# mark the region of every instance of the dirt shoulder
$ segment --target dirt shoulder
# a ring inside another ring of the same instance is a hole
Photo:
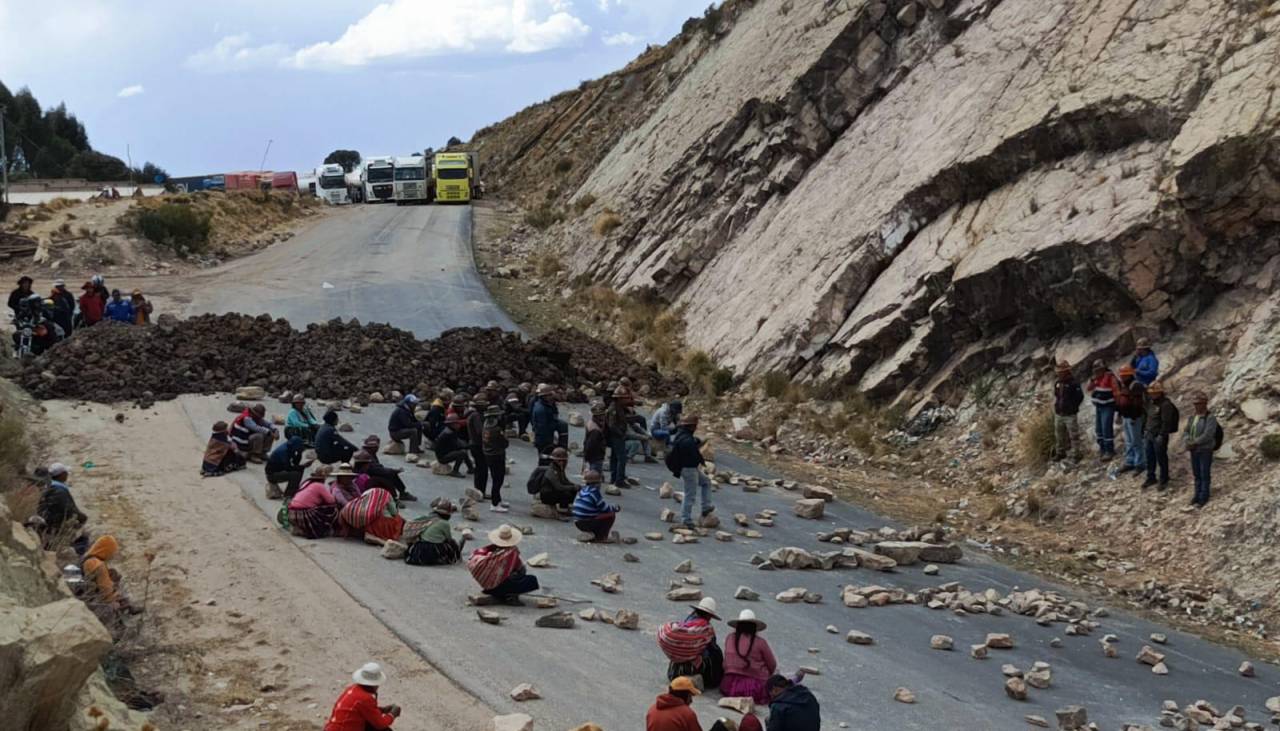
[[[487,728],[493,714],[407,647],[361,604],[347,594],[228,480],[199,478],[197,465],[205,444],[193,434],[178,402],[164,402],[146,411],[50,400],[41,426],[73,471],[72,486],[95,531],[113,532],[122,544],[121,569],[133,600],[146,603],[141,638],[128,652],[141,687],[163,691],[168,698],[153,715],[160,728],[188,728],[195,724],[219,729],[319,729],[353,669],[371,660],[381,662],[390,676],[381,698],[402,705],[406,729],[477,730]],[[148,577],[146,553],[155,554]]]

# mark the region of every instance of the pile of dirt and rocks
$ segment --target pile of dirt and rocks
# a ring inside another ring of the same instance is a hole
[[[668,392],[681,386],[583,334],[564,333],[546,342],[526,342],[517,334],[496,329],[456,328],[432,340],[419,340],[410,333],[387,325],[335,320],[296,331],[285,319],[230,314],[200,316],[185,320],[162,316],[153,328],[106,324],[84,331],[27,365],[19,379],[26,389],[40,398],[76,398],[103,402],[168,400],[185,393],[229,392],[246,385],[260,386],[270,392],[299,391],[318,398],[366,398],[370,393],[425,392],[444,387],[473,392],[494,379],[508,388],[525,381],[563,385],[575,400],[600,380],[628,374],[642,391]]]
[[[664,375],[651,365],[642,365],[616,347],[571,327],[561,327],[540,336],[533,341],[535,352],[565,367],[570,367],[580,383],[594,383],[598,388],[626,377],[630,378],[642,395],[659,397],[687,393],[687,387],[680,379]]]

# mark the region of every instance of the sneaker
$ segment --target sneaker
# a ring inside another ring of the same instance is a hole
[[[639,486],[641,484],[640,480],[636,478],[629,477],[625,479],[625,483],[619,487],[627,488],[635,486]]]
[[[506,501],[500,501],[499,505],[503,508],[509,509],[510,507],[509,503]]]
[[[406,491],[400,497],[401,501],[413,502],[418,500],[418,498],[412,494]]]
[[[509,508],[501,504],[497,505],[491,505],[489,508],[491,512],[500,513],[505,513],[509,512]]]
[[[709,515],[715,511],[715,506],[704,506],[701,511],[701,516],[705,517]]]

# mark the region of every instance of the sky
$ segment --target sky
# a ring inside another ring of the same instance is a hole
[[[140,163],[151,160],[176,176],[258,169],[271,139],[265,169],[310,171],[333,149],[354,149],[366,155],[403,155],[442,144],[453,135],[467,140],[474,131],[559,92],[623,66],[650,44],[666,43],[689,16],[700,15],[710,0],[226,0],[208,4],[167,0],[0,0],[0,79],[12,92],[27,85],[46,108],[62,102],[85,124],[93,148]]]

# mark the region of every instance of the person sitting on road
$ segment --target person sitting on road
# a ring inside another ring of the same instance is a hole
[[[716,641],[715,631],[710,622],[721,620],[717,612],[717,604],[713,598],[705,597],[697,605],[690,605],[693,611],[682,621],[665,623],[658,631],[658,644],[669,661],[668,681],[680,676],[698,677],[702,679],[701,688],[715,688],[720,684],[723,673],[723,655]]]
[[[141,289],[133,289],[130,301],[134,314],[133,324],[143,325],[150,324],[153,311],[153,305],[144,297]]]
[[[309,477],[287,504],[287,513],[292,534],[303,538],[314,539],[326,538],[333,534],[335,524],[340,509],[329,486],[325,484],[325,479],[330,473],[330,468],[324,464],[315,468]]]
[[[547,505],[553,505],[562,514],[570,513],[570,507],[576,498],[580,487],[567,476],[567,465],[569,458],[567,450],[558,447],[551,452],[550,459],[550,464],[544,469],[538,493],[539,501]]]
[[[546,464],[548,460],[547,456],[555,446],[568,447],[568,424],[560,418],[555,396],[555,388],[548,384],[540,384],[537,390],[536,397],[531,408],[530,419],[534,436],[534,446],[539,456],[539,464]]]
[[[523,394],[518,390],[507,394],[504,403],[504,411],[508,423],[513,429],[517,438],[528,441],[528,435],[529,413],[527,407],[527,393]]]
[[[421,519],[407,523],[402,533],[401,541],[409,545],[405,558],[406,564],[422,566],[451,565],[461,560],[467,539],[466,533],[460,541],[453,539],[449,520],[458,509],[453,502],[445,498],[436,498],[431,505],[434,516],[427,519]]]
[[[752,610],[742,610],[737,619],[727,622],[735,630],[726,637],[724,648],[724,675],[720,685],[721,694],[727,697],[750,697],[758,704],[766,704],[770,700],[765,683],[777,670],[777,662],[767,641],[758,634],[768,626],[757,618]]]
[[[447,389],[442,389],[432,401],[423,424],[423,432],[427,439],[433,443],[437,436],[444,427],[446,414],[446,405],[450,403],[453,397],[452,392]]]
[[[368,456],[368,461],[364,466],[362,471],[368,475],[370,486],[386,489],[399,501],[416,501],[417,497],[409,493],[401,475],[403,468],[395,468],[387,467],[381,463],[378,457],[378,450],[380,446],[380,438],[375,435],[370,435],[363,441],[363,450]]]
[[[291,408],[286,418],[285,433],[286,437],[300,436],[308,446],[313,443],[320,424],[306,403],[306,397],[300,393],[293,396],[291,402]]]
[[[105,318],[108,320],[128,324],[133,324],[134,320],[134,312],[131,302],[123,299],[119,289],[113,289],[111,292],[111,300],[106,304],[105,311]]]
[[[638,456],[642,456],[644,463],[650,464],[658,462],[653,455],[652,439],[647,427],[646,420],[635,412],[633,407],[627,419],[627,429],[625,438],[626,448],[626,457],[628,461]]]
[[[119,552],[119,542],[112,535],[102,535],[93,544],[85,554],[81,567],[85,581],[90,593],[85,598],[92,608],[103,608],[115,611],[131,609],[130,601],[119,587],[120,575],[108,564]]]
[[[767,692],[770,698],[769,707],[768,731],[820,731],[821,727],[820,707],[816,698],[808,688],[800,683],[781,675],[772,675],[767,682]],[[743,718],[744,723],[740,728],[744,731],[748,728],[745,724],[746,717]],[[757,720],[755,728],[760,728]]]
[[[54,462],[47,469],[49,483],[41,492],[35,513],[42,523],[38,530],[44,549],[54,551],[70,543],[78,555],[83,555],[89,546],[88,536],[83,532],[89,517],[79,509],[69,486],[69,469],[64,463]]]
[[[610,533],[620,509],[617,505],[608,504],[601,495],[600,486],[603,481],[603,475],[595,470],[589,470],[584,476],[584,485],[580,488],[572,507],[576,527],[584,533],[593,535],[591,542],[602,543],[610,542]]]
[[[538,590],[539,586],[536,576],[528,574],[517,547],[523,537],[522,531],[507,524],[503,524],[488,534],[489,544],[476,549],[468,560],[467,567],[472,576],[480,586],[483,593],[509,605],[518,606],[523,604],[519,595]]]
[[[702,468],[706,461],[702,453],[702,441],[694,435],[699,422],[698,416],[690,414],[682,416],[670,453],[666,457],[666,463],[673,476],[682,480],[683,488],[682,511],[682,523],[685,528],[695,528],[692,514],[694,504],[700,497],[701,503],[701,516],[705,517],[715,510],[711,500],[711,489],[710,482]]]
[[[422,454],[423,423],[415,415],[415,408],[420,400],[415,394],[408,394],[395,406],[389,418],[388,425],[388,431],[392,444],[387,450],[386,454],[405,454],[404,441],[409,441],[408,454]]]
[[[336,532],[340,535],[357,538],[375,538],[381,542],[400,539],[405,522],[403,517],[399,515],[398,505],[391,492],[379,487],[372,487],[366,491],[357,499],[344,505],[339,512]]]
[[[370,661],[352,674],[353,684],[345,689],[334,705],[330,716],[322,731],[388,731],[402,713],[398,705],[378,706],[378,687],[386,682],[386,676],[380,665]]]
[[[645,721],[645,731],[701,731],[701,727],[696,713],[690,708],[694,697],[702,693],[690,677],[680,676],[671,681],[666,693],[657,696],[655,702],[647,711]]]
[[[368,487],[367,483],[362,485],[356,481],[363,477],[351,463],[342,463],[329,474],[334,479],[329,483],[328,488],[338,507],[340,509],[350,502],[358,499]],[[368,454],[364,452],[357,452],[357,457],[361,454]]]
[[[598,400],[592,402],[590,406],[590,415],[586,423],[582,451],[583,465],[583,471],[593,470],[604,474],[604,461],[607,454],[608,443],[605,419],[606,408],[603,402]]]
[[[246,468],[245,458],[228,435],[228,426],[226,422],[221,420],[214,423],[212,427],[212,433],[206,447],[202,462],[201,471],[202,476],[219,476]]]
[[[265,405],[259,403],[245,409],[232,421],[230,435],[238,450],[245,454],[249,462],[263,463],[279,432],[267,419]]]
[[[467,444],[453,427],[446,425],[437,436],[434,443],[434,452],[438,463],[452,466],[449,476],[458,477],[463,477],[461,470],[462,465],[466,465],[469,476],[475,469]]]
[[[309,467],[313,460],[302,461],[306,445],[301,437],[293,436],[275,447],[269,454],[265,466],[265,476],[268,483],[268,499],[274,499],[282,497],[287,501],[291,499],[299,489],[305,468]],[[286,489],[281,493],[278,486],[282,482],[286,483]]]
[[[458,392],[450,399],[450,403],[445,414],[445,426],[452,428],[456,434],[466,434],[466,416],[468,409],[469,397],[466,393]]]
[[[79,298],[78,302],[83,326],[87,327],[95,325],[104,319],[106,303],[91,282],[85,282],[80,289],[84,292]]]
[[[337,427],[339,419],[337,412],[328,409],[322,417],[323,423],[316,432],[315,443],[315,449],[318,461],[324,464],[332,464],[351,461],[358,448],[339,433]]]

